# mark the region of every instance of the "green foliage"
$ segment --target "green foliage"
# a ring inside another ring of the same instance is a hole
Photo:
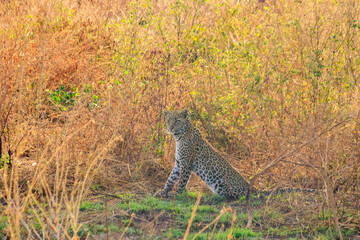
[[[126,229],[126,233],[130,235],[134,235],[138,234],[138,230],[137,230],[132,227],[130,227]]]
[[[91,231],[96,234],[99,233],[101,233],[105,231],[105,227],[104,225],[96,224],[91,227]]]
[[[320,212],[322,213],[316,214],[314,215],[314,219],[323,220],[328,220],[333,218],[334,217],[333,213],[325,209],[322,211]]]
[[[79,210],[81,211],[98,210],[102,210],[104,209],[104,205],[102,203],[98,202],[92,203],[94,202],[89,201],[85,201],[81,203],[80,206]]]
[[[277,228],[271,228],[271,227],[267,230],[268,232],[268,234],[284,237],[287,237],[295,235],[299,232],[298,231],[297,229],[289,229],[288,227],[284,226]]]
[[[99,107],[99,105],[101,101],[98,95],[94,94],[94,87],[92,85],[88,84],[84,84],[84,90],[83,90],[85,94],[91,94],[91,97],[88,104],[89,109],[93,109]],[[102,84],[101,82],[100,84]]]
[[[326,239],[334,239],[332,238],[338,239],[339,237],[339,235],[335,227],[324,226],[317,229],[319,236],[323,236]],[[352,238],[354,235],[358,233],[356,229],[354,228],[350,228],[344,229],[346,228],[341,228],[341,231],[343,238],[344,236]]]
[[[168,239],[178,239],[184,236],[184,230],[182,229],[175,228],[177,229],[170,229],[163,235]]]
[[[100,100],[99,97],[96,95],[92,95],[92,99],[89,104],[89,108],[92,109],[98,107],[99,102],[100,104]]]
[[[66,90],[64,85],[61,85],[59,88],[54,91],[48,91],[49,95],[48,93],[49,98],[48,103],[59,107],[61,109],[60,110],[64,111],[68,110],[69,107],[73,106],[76,99],[79,95],[78,89],[79,88],[75,87],[69,91]]]
[[[0,236],[1,238],[5,238],[5,230],[7,230],[8,222],[7,223],[7,219],[4,215],[3,217],[2,213],[0,209],[1,216],[0,219]]]
[[[254,232],[253,230],[245,228],[235,228],[232,234],[233,238],[238,239],[247,237],[252,238],[254,238],[261,237],[262,233],[263,232]]]
[[[339,237],[338,234],[337,229],[336,231],[335,227],[331,227],[329,228],[328,226],[324,226],[319,228],[318,229],[318,233],[320,233],[320,237],[322,235],[324,235],[326,239],[338,238]]]
[[[233,239],[257,239],[261,237],[263,233],[259,232],[255,232],[250,229],[242,228],[234,228],[233,230],[232,228],[232,233],[231,235]],[[220,232],[216,232],[213,234],[211,239],[228,239],[228,238],[230,231],[231,230],[225,230],[227,231]],[[202,233],[195,239],[199,240],[203,240],[201,239],[208,240],[211,235],[210,231],[206,233]],[[195,233],[194,233],[189,236],[189,239],[191,239],[197,234]]]
[[[77,236],[81,237],[85,237],[89,235],[98,234],[104,233],[104,232],[108,231],[109,233],[116,232],[121,232],[121,231],[119,227],[111,223],[107,226],[103,224],[87,224],[81,227],[79,231],[77,232]],[[132,230],[128,231],[131,232],[131,231]]]
[[[4,168],[4,166],[10,164],[10,162],[11,160],[9,155],[7,154],[3,154],[5,155],[1,156],[0,161],[0,169]]]
[[[161,200],[151,195],[147,195],[145,199],[138,201],[134,199],[131,200],[127,202],[120,202],[118,205],[119,208],[133,211],[137,213],[142,212],[153,210],[164,210],[177,212],[179,213],[184,211],[188,212],[192,209],[193,205],[193,202],[189,201],[189,199],[184,199],[183,197],[179,197],[175,202],[175,204],[173,203],[174,202]]]
[[[56,106],[62,111],[66,111],[70,109],[74,104],[76,100],[80,95],[80,93],[77,86],[71,87],[68,91],[67,88],[63,85],[62,85],[54,91],[52,91],[48,90],[48,98],[47,103],[51,105]],[[101,100],[99,96],[94,92],[94,88],[92,85],[88,84],[84,84],[83,89],[84,87],[83,94],[85,95],[89,95],[88,106],[89,109],[93,109],[98,107],[101,102]]]

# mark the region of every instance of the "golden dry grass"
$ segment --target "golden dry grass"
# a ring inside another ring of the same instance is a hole
[[[79,229],[78,208],[91,187],[97,191],[130,191],[141,194],[152,193],[162,187],[173,164],[174,143],[172,137],[165,137],[162,113],[164,109],[189,108],[192,119],[211,143],[229,159],[234,167],[246,177],[253,177],[273,160],[323,133],[319,138],[303,147],[259,177],[255,184],[261,189],[275,186],[326,189],[326,199],[313,207],[301,206],[308,214],[304,221],[309,224],[314,222],[310,215],[328,209],[335,217],[316,225],[333,224],[345,229],[359,225],[360,149],[359,101],[360,53],[360,3],[354,0],[344,1],[317,0],[311,1],[233,1],[113,1],[20,1],[12,0],[0,2],[0,129],[3,158],[0,173],[1,198],[7,204],[2,211],[5,215],[10,227],[5,233],[13,239],[38,234],[34,229],[34,220],[25,219],[29,210],[42,209],[43,216],[36,217],[45,225],[44,232],[45,237],[72,238],[69,229]],[[12,168],[5,164],[10,152]],[[192,186],[198,189],[199,183],[192,181]]]

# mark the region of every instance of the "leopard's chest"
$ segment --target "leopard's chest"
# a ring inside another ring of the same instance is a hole
[[[191,154],[193,150],[192,149],[191,144],[190,142],[182,141],[180,142],[176,142],[175,153],[175,159],[180,162],[182,162],[185,158],[189,158],[192,154]]]
[[[175,157],[176,161],[180,161],[181,155],[180,145],[177,141],[176,143],[175,153]]]

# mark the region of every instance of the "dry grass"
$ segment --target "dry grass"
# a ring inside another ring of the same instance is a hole
[[[0,173],[1,199],[6,204],[1,211],[7,218],[9,229],[4,233],[14,239],[24,236],[34,236],[38,238],[71,238],[80,226],[78,221],[79,205],[91,188],[95,191],[131,191],[137,193],[151,193],[162,187],[173,164],[174,142],[163,134],[163,109],[188,108],[195,123],[214,146],[226,155],[234,167],[246,177],[253,177],[272,162],[321,134],[318,138],[277,163],[254,183],[261,189],[274,186],[325,189],[326,197],[316,205],[298,206],[306,213],[305,224],[318,227],[329,225],[344,229],[353,228],[359,225],[360,149],[359,81],[360,73],[360,4],[356,0],[342,1],[319,0],[309,1],[241,1],[229,3],[214,1],[77,1],[21,1],[12,0],[0,2],[0,124],[2,163]],[[319,221],[310,216],[329,212],[328,221]],[[38,221],[43,227],[41,233],[34,227]],[[36,213],[33,219],[27,219],[29,211]],[[6,164],[9,154],[12,167]]]

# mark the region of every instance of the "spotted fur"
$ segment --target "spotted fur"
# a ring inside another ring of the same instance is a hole
[[[227,197],[228,198],[237,198],[242,195],[246,194],[250,183],[244,179],[227,161],[224,157],[219,154],[208,142],[203,139],[198,129],[193,126],[187,116],[188,114],[187,110],[170,112],[165,110],[164,114],[166,118],[167,125],[167,129],[174,137],[176,142],[175,165],[167,181],[164,189],[159,195],[166,195],[173,187],[176,181],[179,181],[177,192],[182,192],[185,188],[189,178],[191,171],[193,171],[209,186],[212,191],[218,195]]]
[[[222,156],[206,141],[202,137],[198,129],[193,126],[189,119],[187,110],[170,112],[165,109],[164,114],[166,118],[167,125],[167,129],[174,137],[176,142],[175,161],[175,165],[167,181],[164,189],[159,195],[166,195],[173,187],[176,181],[179,181],[177,192],[182,192],[185,188],[189,179],[191,171],[195,172],[207,185],[215,194],[231,199],[237,199],[241,196],[246,195],[249,187],[249,182],[245,179],[228,163],[226,159]],[[304,191],[312,192],[315,190],[307,189],[278,189],[276,193]],[[272,191],[265,191],[261,192],[254,188],[252,191],[254,193],[258,192],[267,195]]]

